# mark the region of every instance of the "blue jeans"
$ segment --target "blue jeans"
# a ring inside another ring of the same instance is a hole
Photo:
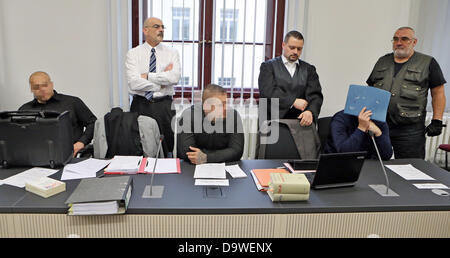
[[[393,147],[394,153],[396,159],[403,159],[412,158],[425,159],[425,123],[417,123],[417,124],[405,125],[397,125],[389,124],[390,135],[391,143]]]

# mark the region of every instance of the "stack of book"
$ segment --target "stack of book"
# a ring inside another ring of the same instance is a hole
[[[66,189],[66,184],[63,182],[50,178],[46,177],[42,177],[34,181],[26,182],[25,187],[26,190],[33,193],[45,198],[47,198],[54,195],[65,191]]]
[[[271,180],[269,183],[269,188],[267,192],[269,196],[273,202],[286,201],[304,201],[309,199],[310,186],[309,182],[304,174],[295,174],[275,173],[270,174]]]

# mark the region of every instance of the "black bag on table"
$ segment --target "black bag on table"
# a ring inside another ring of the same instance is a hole
[[[5,112],[0,112],[0,165],[4,167],[15,166],[48,166],[52,168],[65,165],[73,158],[73,131],[68,110],[62,113],[54,111],[7,111]]]

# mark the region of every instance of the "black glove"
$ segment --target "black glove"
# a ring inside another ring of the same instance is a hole
[[[442,129],[444,126],[441,120],[437,120],[433,119],[429,125],[427,126],[425,132],[426,130],[427,135],[431,137],[440,135],[442,133]]]

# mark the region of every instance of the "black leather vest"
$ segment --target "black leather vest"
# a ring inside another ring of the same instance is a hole
[[[394,78],[394,58],[392,53],[381,57],[376,64],[369,80],[374,82],[373,86],[391,92],[391,98],[388,110],[388,116],[392,122],[399,125],[403,125],[415,123],[423,123],[425,119],[428,93],[428,88],[429,66],[433,57],[416,52],[403,66]]]

